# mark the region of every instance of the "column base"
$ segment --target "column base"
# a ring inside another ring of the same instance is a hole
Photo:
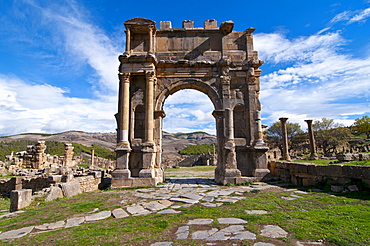
[[[260,180],[262,180],[268,178],[270,175],[270,170],[268,169],[255,169],[253,175],[255,177]]]
[[[128,179],[112,180],[111,187],[112,189],[116,188],[133,187],[145,187],[156,186],[159,181],[155,178],[128,178]]]

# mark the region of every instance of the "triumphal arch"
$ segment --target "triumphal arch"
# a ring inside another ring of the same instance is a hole
[[[172,22],[162,20],[158,30],[154,21],[142,18],[134,18],[124,22],[126,29],[126,52],[119,56],[119,98],[117,119],[117,166],[112,175],[112,187],[155,185],[163,181],[164,175],[161,165],[162,143],[162,122],[165,115],[163,105],[168,96],[182,89],[195,89],[207,95],[214,105],[213,115],[216,123],[218,159],[215,174],[215,182],[236,184],[263,178],[268,174],[266,153],[268,149],[263,139],[260,111],[261,107],[259,99],[261,66],[264,62],[258,59],[258,54],[253,48],[253,28],[249,28],[242,32],[233,30],[234,25],[233,21],[225,21],[218,26],[216,20],[206,20],[202,28],[194,27],[194,21],[183,21],[182,28],[172,28]]]

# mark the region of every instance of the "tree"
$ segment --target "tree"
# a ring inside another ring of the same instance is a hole
[[[272,143],[279,147],[281,150],[282,146],[282,142],[281,139],[283,138],[282,131],[282,126],[280,121],[274,123],[266,130],[267,140],[271,143]],[[298,123],[293,123],[287,122],[286,125],[287,130],[287,134],[290,144],[295,142],[294,137],[298,135],[303,133],[302,129]]]
[[[312,125],[313,131],[328,130],[335,128],[344,127],[344,125],[339,123],[335,123],[334,120],[335,119],[322,118],[322,120],[315,120],[313,124]]]
[[[351,133],[350,129],[346,127],[342,124],[334,122],[334,119],[322,118],[322,120],[315,120],[312,126],[315,133],[315,138],[317,146],[323,150],[325,156],[329,156],[341,145],[345,144],[350,137],[351,137]]]
[[[361,118],[357,118],[352,126],[354,130],[359,132],[360,133],[365,133],[368,139],[370,138],[370,117],[366,115]]]
[[[267,130],[267,136],[272,137],[282,138],[282,126],[280,121],[273,123]],[[303,133],[299,124],[297,123],[293,123],[287,122],[286,125],[287,130],[287,134],[288,138],[291,138],[298,134]]]

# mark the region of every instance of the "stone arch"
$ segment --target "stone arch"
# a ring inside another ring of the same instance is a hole
[[[126,33],[126,50],[119,58],[119,94],[117,119],[117,145],[115,150],[117,155],[116,169],[112,174],[112,187],[135,186],[151,186],[163,181],[164,173],[161,164],[162,142],[162,120],[165,116],[163,109],[163,104],[168,96],[182,89],[194,89],[208,95],[215,109],[213,113],[216,123],[218,158],[215,174],[216,182],[233,184],[262,179],[268,174],[266,155],[268,148],[262,138],[262,133],[259,98],[261,66],[264,62],[258,59],[258,53],[253,50],[253,27],[241,32],[233,31],[234,23],[230,21],[223,22],[218,29],[216,20],[206,21],[204,28],[193,28],[192,21],[183,22],[183,28],[172,28],[170,22],[161,22],[159,30],[154,21],[142,18],[134,18],[124,22]]]
[[[215,89],[208,84],[198,79],[181,79],[183,80],[178,80],[173,83],[167,88],[160,92],[157,98],[156,97],[155,110],[159,111],[163,110],[163,106],[165,101],[169,95],[171,95],[180,90],[187,89],[194,89],[203,93],[206,94],[211,101],[215,109],[215,110],[222,109],[221,101],[219,96]]]

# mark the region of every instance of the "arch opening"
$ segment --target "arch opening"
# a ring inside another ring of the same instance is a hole
[[[216,145],[217,141],[216,134],[216,127],[215,120],[212,114],[214,107],[208,95],[205,93],[196,89],[175,88],[164,100],[162,106],[166,116],[163,120],[162,161],[162,165],[164,168],[176,166],[184,166],[207,165],[214,166],[214,168],[210,167],[208,171],[203,172],[199,175],[205,178],[214,178],[214,170],[216,163]],[[179,154],[179,151],[189,146],[202,144],[204,154],[184,155]],[[198,174],[182,174],[182,177],[193,176]],[[205,150],[206,146],[211,150]]]

